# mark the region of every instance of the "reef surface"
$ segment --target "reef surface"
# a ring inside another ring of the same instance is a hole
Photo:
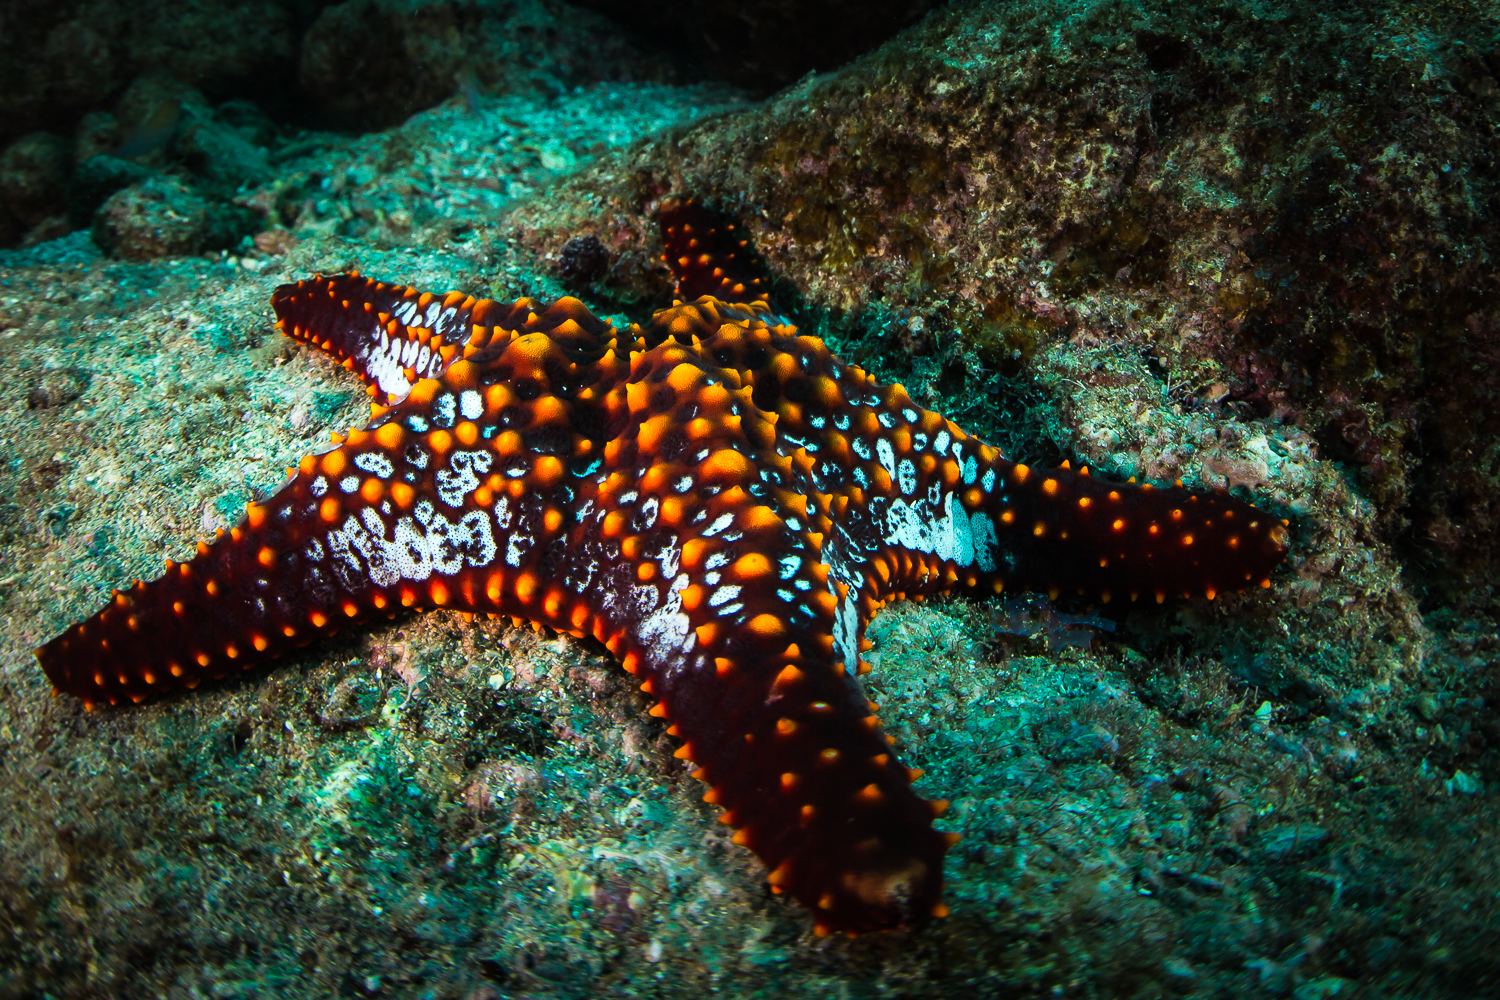
[[[506,87],[487,74],[461,75],[445,101],[381,132],[317,132],[146,73],[67,147],[36,137],[5,153],[0,189],[21,194],[31,246],[0,253],[0,996],[901,996],[1491,996],[1497,988],[1497,859],[1496,395],[1495,212],[1500,21],[1485,4],[1050,3],[949,5],[857,61],[758,101],[721,83],[581,76]],[[150,578],[279,484],[282,468],[367,416],[352,375],[272,329],[270,290],[288,280],[346,269],[499,299],[575,295],[622,323],[668,303],[654,212],[669,195],[692,195],[742,220],[794,321],[842,355],[1031,463],[1084,462],[1109,475],[1227,487],[1291,520],[1292,556],[1266,591],[1120,610],[1065,602],[1021,612],[1000,600],[889,607],[874,621],[867,687],[925,794],[949,797],[948,918],[905,931],[819,939],[715,818],[645,697],[600,646],[436,611],[342,634],[258,673],[141,708],[94,712],[51,693],[30,652],[136,577]],[[564,65],[562,29],[527,50],[535,66]],[[615,70],[646,58],[620,41]]]

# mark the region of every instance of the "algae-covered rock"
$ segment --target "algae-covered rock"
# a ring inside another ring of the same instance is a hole
[[[210,202],[177,177],[153,177],[116,192],[107,199],[96,214],[93,231],[94,241],[101,247],[130,261],[191,254],[232,246],[252,230],[249,213]]]
[[[1497,23],[1485,8],[1460,4],[1200,5],[1153,0],[1130,4],[954,4],[862,59],[752,106],[724,88],[602,83],[561,97],[463,92],[389,131],[356,137],[304,132],[203,103],[253,149],[267,144],[270,179],[234,194],[160,177],[116,193],[123,236],[149,253],[98,257],[80,234],[0,258],[0,994],[20,996],[691,996],[1152,997],[1491,996],[1500,980],[1497,803],[1500,792],[1500,640],[1493,609],[1493,183]],[[1293,554],[1263,591],[1188,601],[1095,605],[1063,595],[1039,610],[1061,640],[1014,626],[1003,599],[895,605],[875,619],[865,684],[923,795],[952,800],[939,825],[963,836],[946,859],[948,918],[894,933],[823,939],[730,838],[643,695],[600,646],[437,610],[346,632],[267,668],[163,702],[94,713],[50,693],[29,651],[234,520],[292,464],[368,414],[358,383],[331,360],[276,334],[267,302],[276,284],[351,267],[388,280],[499,297],[580,295],[597,313],[638,320],[669,299],[653,212],[667,195],[692,194],[738,216],[765,262],[777,306],[850,359],[1038,466],[1068,458],[1100,475],[1226,487],[1291,521]],[[241,202],[267,228],[231,253],[202,257],[147,224]],[[543,63],[576,44],[544,38]]]

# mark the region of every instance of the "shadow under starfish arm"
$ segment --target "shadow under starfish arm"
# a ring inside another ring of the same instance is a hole
[[[370,423],[302,461],[285,486],[231,532],[151,584],[137,584],[36,652],[55,688],[94,704],[132,701],[251,667],[341,626],[412,606],[506,615],[603,641],[641,681],[724,819],[770,869],[769,882],[812,910],[818,932],[879,930],[942,913],[942,857],[954,837],[931,828],[943,805],[919,799],[858,685],[868,619],[889,598],[1010,586],[1124,599],[1208,595],[1265,582],[1288,548],[1283,523],[1231,496],[1103,482],[1066,467],[1044,474],[1024,467],[833,354],[777,317],[744,267],[750,251],[729,225],[689,201],[663,208],[663,239],[682,292],[713,292],[657,313],[649,323],[619,332],[572,299],[503,305],[455,293],[440,297],[350,274],[283,285],[272,299],[283,331],[335,353],[376,398]]]

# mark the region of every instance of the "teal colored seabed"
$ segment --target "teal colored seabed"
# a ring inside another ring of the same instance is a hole
[[[466,88],[399,125],[356,135],[279,125],[260,176],[214,189],[169,141],[142,159],[159,188],[107,219],[0,255],[0,997],[681,997],[1425,997],[1493,994],[1497,921],[1494,541],[1493,285],[1496,20],[1482,5],[969,4],[946,6],[863,59],[762,98],[716,84],[598,83],[561,93]],[[579,295],[600,315],[633,320],[664,303],[650,210],[672,193],[693,193],[742,218],[795,320],[851,360],[1029,461],[1086,463],[1102,475],[1230,487],[1292,521],[1294,553],[1266,591],[1128,610],[1065,603],[1031,612],[1002,600],[892,606],[875,619],[868,688],[924,796],[949,798],[948,919],[893,934],[815,939],[805,912],[768,892],[760,864],[730,841],[636,686],[597,645],[439,612],[345,633],[266,670],[157,704],[90,714],[50,693],[29,652],[137,576],[149,578],[281,481],[282,469],[367,414],[351,375],[271,330],[269,291],[280,282],[349,267],[420,286],[507,298]],[[196,199],[249,221],[228,245],[129,259]],[[577,281],[559,273],[563,245],[584,234],[608,249],[606,270]],[[1109,615],[1114,631],[1068,624]]]

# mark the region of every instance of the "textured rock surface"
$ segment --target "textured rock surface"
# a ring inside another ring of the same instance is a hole
[[[94,241],[102,248],[128,260],[140,260],[192,254],[234,246],[251,228],[251,214],[209,202],[176,177],[167,176],[148,179],[112,194],[98,212],[92,234]]]
[[[768,996],[1493,996],[1500,981],[1495,836],[1500,769],[1500,644],[1491,587],[1493,277],[1496,24],[1480,6],[1200,7],[964,4],[936,14],[877,54],[750,109],[719,91],[600,86],[558,102],[482,97],[477,115],[454,99],[397,129],[355,139],[311,133],[241,198],[267,221],[254,246],[224,257],[117,261],[70,238],[0,256],[0,993],[69,996]],[[609,261],[575,286],[597,311],[640,316],[666,295],[650,213],[665,193],[696,193],[742,215],[796,319],[853,359],[1036,462],[1079,459],[1113,474],[1228,482],[1293,520],[1293,562],[1267,592],[1132,610],[1084,650],[995,634],[987,604],[894,607],[877,619],[869,689],[928,793],[951,796],[950,919],[902,934],[820,940],[721,832],[640,695],[596,648],[436,613],[337,638],[267,673],[144,709],[88,715],[49,694],[28,650],[236,516],[245,499],[364,413],[349,376],[269,329],[269,289],[286,279],[343,268],[500,297],[563,295],[564,265],[592,235]]]

